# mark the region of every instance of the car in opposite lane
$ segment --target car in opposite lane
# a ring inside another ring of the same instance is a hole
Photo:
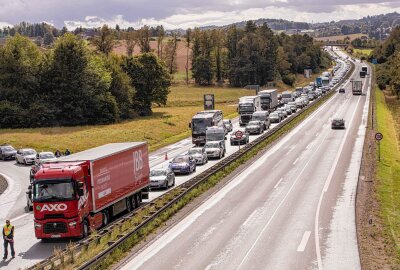
[[[331,128],[334,129],[345,129],[345,120],[341,118],[334,118],[331,123]]]

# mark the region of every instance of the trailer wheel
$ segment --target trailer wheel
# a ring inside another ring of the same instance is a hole
[[[103,218],[103,226],[104,226],[108,225],[109,221],[109,214],[107,210],[105,210],[105,212],[104,210],[102,214]]]
[[[87,220],[85,219],[82,225],[82,238],[86,238],[89,234],[89,226]]]

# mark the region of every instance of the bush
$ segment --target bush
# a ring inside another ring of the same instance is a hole
[[[296,80],[296,76],[293,74],[288,74],[286,75],[285,75],[282,77],[282,81],[286,84],[292,86],[293,86]]]

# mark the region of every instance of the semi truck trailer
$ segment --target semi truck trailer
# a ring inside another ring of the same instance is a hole
[[[33,194],[34,226],[35,234],[37,239],[60,238],[80,238],[85,237],[93,230],[107,225],[112,217],[126,211],[131,211],[139,205],[143,199],[148,199],[149,193],[149,163],[147,142],[128,142],[126,143],[111,143],[74,154],[61,158],[56,161],[43,164],[40,169],[36,172],[31,186]]]

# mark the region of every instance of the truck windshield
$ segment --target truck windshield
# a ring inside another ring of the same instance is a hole
[[[64,180],[48,180],[36,182],[34,185],[34,201],[38,202],[49,201],[56,201],[71,200],[75,199],[75,191],[73,182],[69,178]]]
[[[282,98],[292,98],[292,95],[290,94],[282,94]]]
[[[270,99],[269,95],[267,96],[265,95],[260,97],[261,101],[261,104],[269,104],[270,103]]]
[[[239,112],[252,112],[254,111],[254,107],[253,104],[249,103],[244,103],[246,104],[239,104]]]
[[[211,126],[211,119],[205,118],[203,119],[192,119],[192,129],[193,133],[197,134],[201,133],[205,133],[207,127]]]

